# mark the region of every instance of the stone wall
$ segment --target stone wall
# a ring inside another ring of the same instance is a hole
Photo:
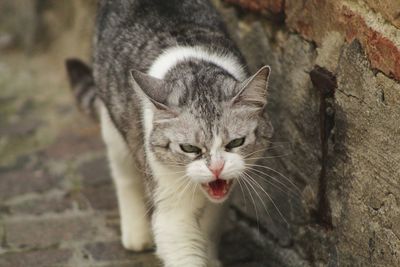
[[[357,0],[321,1],[308,0],[294,1],[272,0],[227,0],[218,4],[230,28],[253,70],[262,65],[269,64],[272,68],[270,88],[269,113],[274,121],[276,140],[290,142],[292,153],[275,161],[267,160],[263,164],[276,169],[295,181],[302,192],[301,197],[285,197],[270,185],[272,197],[276,204],[288,218],[288,225],[270,222],[281,221],[279,213],[260,219],[264,235],[280,252],[281,261],[287,266],[298,266],[301,258],[304,265],[321,266],[400,266],[400,196],[400,8],[400,2],[395,0],[379,1]],[[251,221],[257,221],[255,214],[244,213]],[[244,205],[238,200],[236,209],[241,210]],[[268,209],[274,211],[275,207],[269,200]],[[276,178],[285,179],[275,173]]]
[[[244,234],[224,236],[222,250],[222,257],[227,266],[243,266],[240,262],[253,262],[249,266],[400,266],[400,182],[400,2],[396,0],[377,1],[365,0],[214,0],[225,20],[231,33],[243,52],[252,71],[266,64],[272,67],[269,94],[268,112],[272,118],[275,129],[274,139],[259,167],[252,171],[252,176],[264,187],[251,195],[247,193],[253,188],[240,188],[235,196],[230,218],[237,224],[230,233],[239,227]],[[50,74],[46,81],[39,84],[55,86],[53,74],[62,78],[64,58],[72,56],[89,59],[90,43],[96,1],[75,0],[69,1],[41,0],[30,1],[16,0],[0,1],[0,53],[12,53],[19,49],[30,56],[22,57],[16,62],[33,61],[28,64],[33,75]],[[36,97],[63,102],[59,116],[71,109],[72,101],[64,98],[68,93],[46,95],[44,88]],[[232,250],[232,244],[238,244],[236,250]],[[61,87],[65,89],[67,83],[63,82]],[[45,70],[51,66],[52,72]]]

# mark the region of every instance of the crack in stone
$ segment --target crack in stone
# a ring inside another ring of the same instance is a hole
[[[335,125],[335,117],[334,96],[337,86],[336,77],[326,69],[316,65],[310,73],[310,77],[313,85],[320,93],[320,131],[321,151],[322,155],[321,160],[321,168],[318,189],[318,201],[316,210],[313,213],[316,222],[327,229],[332,229],[332,218],[330,205],[326,195],[327,187],[327,183],[326,170],[328,162],[328,157],[329,139],[332,135],[332,131]]]
[[[343,90],[337,89],[337,91],[338,91],[344,95],[348,97],[357,99],[359,101],[364,104],[369,108],[372,108],[370,107],[369,107],[367,103],[362,99],[357,96],[353,95],[349,93],[344,92]]]

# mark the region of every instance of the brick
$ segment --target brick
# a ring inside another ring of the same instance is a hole
[[[117,261],[130,260],[136,262],[147,262],[146,263],[156,262],[155,256],[150,252],[146,252],[138,253],[130,251],[124,249],[120,243],[116,241],[116,242],[101,243],[101,242],[89,244],[85,246],[85,248],[93,258],[97,261],[112,261],[119,260]],[[147,266],[149,265],[144,265]]]
[[[304,5],[298,1],[287,1],[285,6],[286,20],[287,25],[298,32],[308,40],[314,41],[320,46],[328,32],[336,31],[343,35],[348,43],[352,42],[354,39],[358,39],[361,43],[368,56],[369,61],[373,67],[394,78],[400,81],[400,44],[398,39],[399,31],[384,22],[375,14],[363,6],[356,3],[340,1],[332,1],[325,0],[321,1],[307,1]]]
[[[238,5],[242,7],[251,11],[263,13],[264,12],[269,11],[273,13],[281,13],[283,10],[283,6],[284,4],[283,0],[225,0],[225,3],[226,2]]]
[[[61,213],[70,210],[72,210],[75,205],[81,210],[85,210],[89,207],[86,200],[79,194],[72,194],[69,193],[58,196],[50,197],[42,197],[38,199],[24,201],[20,203],[12,205],[8,207],[9,213],[14,214],[40,215],[47,213]]]
[[[13,197],[18,196],[29,193],[42,193],[53,188],[57,187],[61,179],[61,177],[56,176],[48,174],[47,171],[43,170],[32,169],[28,168],[29,169],[16,170],[0,173],[0,200],[4,201]]]
[[[14,137],[17,136],[33,135],[37,128],[43,124],[43,122],[37,119],[32,118],[28,118],[21,121],[7,125],[2,124],[0,127],[0,136],[5,135],[9,135]]]
[[[117,210],[118,207],[117,202],[116,195],[110,174],[110,171],[108,167],[108,163],[105,157],[101,157],[88,162],[83,163],[79,168],[78,171],[81,174],[83,187],[79,194],[81,194],[83,198],[87,200],[91,207],[96,210],[110,211]]]
[[[17,205],[13,205],[9,207],[10,213],[13,214],[25,214],[40,215],[44,213],[54,212],[59,213],[72,208],[72,202],[66,201],[62,199],[48,198],[50,199],[41,199],[25,201]]]
[[[5,224],[6,242],[9,247],[27,247],[31,248],[44,247],[60,244],[73,241],[89,241],[99,234],[92,216],[78,216],[76,217],[70,217],[42,218],[34,219],[16,220],[6,219]]]
[[[106,219],[106,227],[112,231],[112,233],[119,237],[121,236],[120,227],[120,219],[118,210],[114,210],[116,211],[113,213],[108,213],[105,215]]]
[[[107,210],[109,211],[116,210],[118,206],[115,191],[112,185],[104,185],[106,186],[101,186],[85,188],[81,191],[82,195],[87,199],[91,207],[96,210]]]
[[[4,254],[0,256],[0,267],[50,267],[59,266],[67,263],[72,256],[72,252],[70,250],[62,249],[46,249],[48,250],[31,251],[27,252],[9,253]]]
[[[101,158],[96,159],[83,164],[79,167],[78,172],[81,174],[84,187],[85,186],[96,186],[100,185],[109,184],[111,183],[110,171],[108,165],[107,159],[105,157],[101,157]]]
[[[54,143],[44,151],[48,157],[60,160],[64,160],[73,159],[82,154],[97,151],[103,150],[104,146],[100,138],[99,130],[97,126],[93,125],[78,127],[80,125],[72,127],[71,129],[66,129],[59,135]]]
[[[367,25],[362,15],[356,13],[344,5],[342,12],[345,23],[347,25],[345,33],[346,39],[349,43],[356,39],[358,39],[362,44],[368,56],[372,67],[376,68],[388,75],[400,80],[400,46],[398,46],[390,39],[380,32]]]

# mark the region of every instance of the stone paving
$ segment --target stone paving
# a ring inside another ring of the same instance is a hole
[[[98,126],[86,118],[76,110],[64,74],[62,59],[48,56],[29,58],[18,53],[10,53],[0,57],[0,267],[33,267],[54,266],[83,267],[87,266],[120,267],[144,267],[161,266],[152,251],[141,253],[128,252],[121,247],[119,239],[119,219],[116,200],[100,135]],[[227,224],[221,247],[221,256],[225,266],[264,266],[259,263],[270,257],[254,239],[252,230],[243,223],[234,223]],[[271,266],[280,265],[271,259]]]

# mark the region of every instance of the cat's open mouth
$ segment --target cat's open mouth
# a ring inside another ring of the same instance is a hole
[[[211,198],[216,200],[220,200],[227,196],[230,190],[232,184],[232,180],[217,179],[217,180],[208,183],[202,184],[203,189],[206,191]]]

